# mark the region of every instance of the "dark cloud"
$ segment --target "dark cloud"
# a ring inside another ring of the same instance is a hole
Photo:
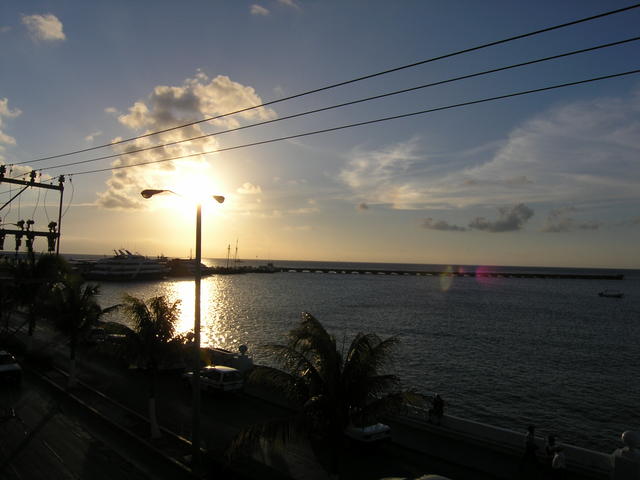
[[[443,220],[439,220],[435,221],[430,217],[425,219],[422,223],[422,227],[427,229],[443,231],[466,231],[466,228],[451,224]]]
[[[523,204],[519,204],[512,206],[499,208],[499,218],[493,222],[483,217],[477,217],[469,223],[469,228],[491,232],[504,232],[521,230],[524,225],[534,214],[532,209]]]
[[[589,221],[580,223],[576,222],[574,218],[569,215],[577,210],[573,207],[564,207],[562,208],[554,209],[550,211],[547,217],[546,222],[541,231],[548,233],[564,233],[579,230],[598,230],[602,224],[593,221]]]

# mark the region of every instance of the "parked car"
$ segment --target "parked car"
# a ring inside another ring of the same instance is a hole
[[[4,382],[5,381],[17,383],[19,384],[22,379],[22,369],[18,363],[13,355],[6,351],[2,350],[0,353],[0,380]]]
[[[224,366],[208,366],[201,369],[199,373],[201,390],[206,391],[222,392],[231,391],[238,391],[242,389],[244,384],[244,380],[240,372],[235,368]],[[192,370],[183,374],[183,379],[190,385],[192,384],[194,373]]]
[[[389,426],[381,423],[362,427],[359,427],[352,425],[347,426],[344,432],[347,437],[358,442],[369,443],[390,439],[391,437],[391,430]]]

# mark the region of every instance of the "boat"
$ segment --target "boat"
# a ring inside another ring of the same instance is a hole
[[[114,250],[115,256],[96,260],[84,274],[85,279],[89,280],[112,281],[130,281],[157,280],[165,278],[168,274],[170,270],[166,262],[166,258],[161,258],[155,259],[132,253],[129,250],[123,249]]]
[[[169,276],[174,277],[194,277],[195,275],[196,263],[194,259],[184,259],[176,258],[168,261],[167,264],[170,270],[169,272]],[[200,262],[200,273],[202,277],[213,274],[213,269]]]
[[[622,292],[615,290],[604,290],[600,292],[597,294],[601,297],[616,298],[623,298],[624,294]]]

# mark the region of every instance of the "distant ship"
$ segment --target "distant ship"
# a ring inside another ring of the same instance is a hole
[[[100,259],[92,263],[90,267],[83,272],[83,276],[88,280],[115,281],[131,281],[154,280],[165,278],[168,274],[170,270],[166,262],[166,258],[152,259],[139,254],[134,254],[125,249],[114,250],[115,255],[112,257]]]

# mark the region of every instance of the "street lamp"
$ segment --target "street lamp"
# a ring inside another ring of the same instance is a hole
[[[201,283],[201,203],[197,201],[196,222],[196,234],[195,283],[194,332],[193,362],[194,362],[193,373],[193,401],[192,424],[192,467],[197,467],[200,463],[200,401],[201,397],[200,392],[200,377],[199,373],[200,369],[201,319],[200,309],[201,303],[200,299]],[[146,189],[141,192],[143,198],[148,199],[158,194],[165,193],[172,193],[176,195],[182,196],[171,190],[165,189]],[[225,200],[225,196],[214,195],[212,196],[218,203],[222,204]]]

